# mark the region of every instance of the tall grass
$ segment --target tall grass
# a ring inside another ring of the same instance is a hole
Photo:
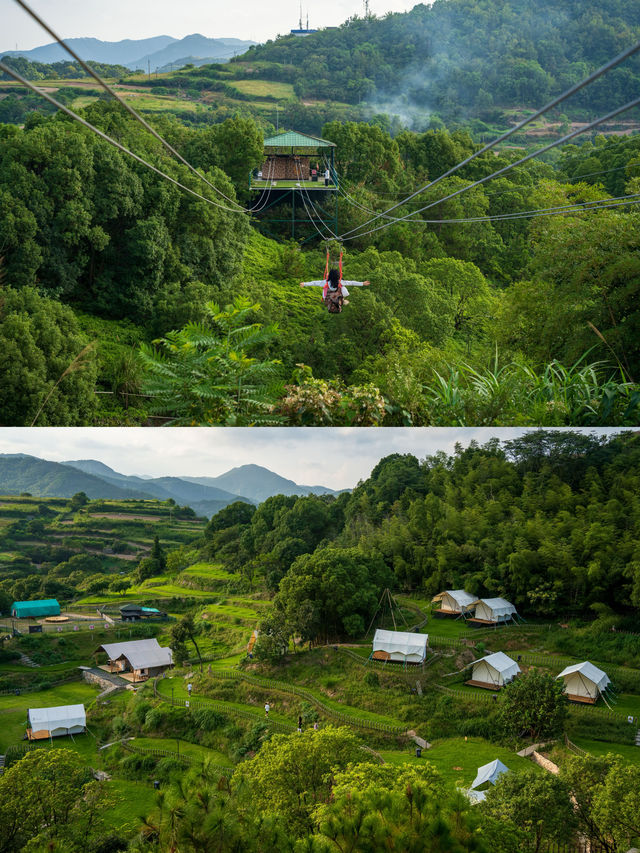
[[[539,371],[530,366],[513,361],[500,367],[497,351],[492,364],[481,369],[464,363],[456,367],[450,366],[448,374],[443,375],[435,369],[432,382],[423,389],[429,423],[436,425],[506,425],[534,423],[545,426],[619,426],[636,424],[640,415],[640,386],[629,381],[620,365],[614,368],[605,362],[586,363],[588,352],[569,367],[554,359]]]

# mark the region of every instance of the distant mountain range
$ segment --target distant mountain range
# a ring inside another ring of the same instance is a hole
[[[231,470],[217,477],[173,477],[145,478],[119,473],[97,460],[82,460],[57,463],[22,454],[0,454],[0,494],[16,494],[28,492],[37,497],[69,497],[82,490],[90,499],[174,499],[178,504],[191,506],[197,514],[210,517],[225,506],[239,500],[256,505],[272,495],[340,494],[326,487],[299,485],[259,465],[245,465]]]
[[[226,62],[234,55],[243,53],[256,42],[234,38],[208,38],[199,34],[191,34],[179,40],[166,35],[140,40],[123,40],[116,42],[107,42],[92,38],[71,38],[66,42],[85,60],[125,66],[133,70],[149,68],[162,70],[173,65],[176,69],[188,63],[203,64],[210,62]],[[51,63],[65,60],[70,61],[70,57],[58,43],[54,42],[30,50],[1,52],[0,56],[20,56],[36,62]]]

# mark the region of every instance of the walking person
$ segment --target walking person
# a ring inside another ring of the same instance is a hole
[[[325,188],[329,186],[330,178],[330,172],[329,168],[327,168],[324,173],[325,184]]]
[[[268,718],[269,716],[270,706],[269,702],[266,702],[264,707],[265,711],[265,717]]]
[[[302,731],[302,719],[301,714],[298,718],[298,733],[301,733]]]

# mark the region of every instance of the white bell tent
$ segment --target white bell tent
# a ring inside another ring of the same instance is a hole
[[[491,599],[478,599],[474,602],[475,608],[474,620],[486,623],[498,624],[510,621],[517,613],[515,606],[503,598],[493,598]]]
[[[387,660],[397,662],[419,664],[423,663],[426,657],[426,653],[428,638],[427,634],[408,632],[393,631],[377,629],[373,639],[372,657],[376,660]]]
[[[591,663],[587,661],[567,667],[556,677],[564,680],[564,691],[571,701],[594,704],[610,684],[610,680],[606,673]]]
[[[472,677],[469,683],[489,689],[499,689],[513,680],[521,672],[519,664],[503,652],[497,652],[472,663]]]
[[[433,597],[432,603],[440,602],[440,608],[434,611],[434,614],[439,613],[443,615],[461,615],[468,612],[473,609],[472,605],[476,602],[476,597],[462,589],[456,590],[446,590]]]

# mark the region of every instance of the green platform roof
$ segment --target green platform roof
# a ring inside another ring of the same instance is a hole
[[[44,600],[22,601],[15,601],[11,607],[11,615],[17,618],[50,616],[53,615],[60,615],[61,610],[60,605],[56,599],[48,599]]]
[[[335,147],[335,143],[316,137],[300,133],[296,131],[287,131],[264,140],[264,148],[310,148],[315,149],[327,147]]]

